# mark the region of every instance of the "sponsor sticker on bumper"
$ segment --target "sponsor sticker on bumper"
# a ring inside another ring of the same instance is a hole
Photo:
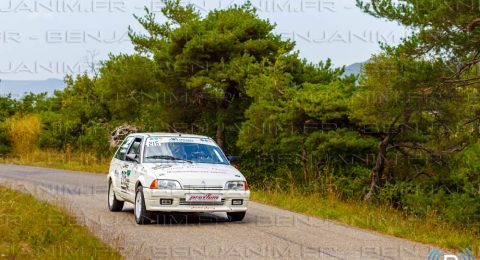
[[[186,196],[185,200],[188,202],[221,202],[222,198],[222,194],[186,194]]]

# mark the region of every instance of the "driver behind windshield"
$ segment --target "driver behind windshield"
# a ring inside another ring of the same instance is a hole
[[[224,156],[220,149],[214,146],[204,144],[171,142],[166,142],[164,143],[158,143],[152,146],[147,146],[145,149],[145,158],[146,162],[176,161],[184,161],[200,163],[228,164],[228,160]]]

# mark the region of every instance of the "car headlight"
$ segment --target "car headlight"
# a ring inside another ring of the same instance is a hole
[[[178,181],[170,180],[155,180],[151,183],[150,188],[152,189],[171,190],[177,190],[181,189],[181,186]]]
[[[227,190],[248,190],[248,185],[246,181],[230,181],[226,183],[225,188]]]

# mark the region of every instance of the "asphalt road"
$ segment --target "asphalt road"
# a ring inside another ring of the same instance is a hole
[[[33,194],[37,197],[54,203],[66,209],[76,217],[78,222],[86,225],[94,234],[113,247],[118,249],[127,259],[170,259],[174,258],[197,259],[213,258],[220,259],[239,259],[243,258],[258,259],[292,258],[315,259],[426,259],[432,247],[389,236],[384,235],[317,218],[304,215],[257,203],[251,203],[246,217],[242,222],[232,223],[226,222],[226,215],[221,213],[190,215],[181,214],[157,216],[158,220],[155,224],[140,226],[135,223],[133,213],[133,205],[126,203],[123,212],[110,212],[107,207],[107,182],[106,175],[12,165],[0,165],[0,184]]]

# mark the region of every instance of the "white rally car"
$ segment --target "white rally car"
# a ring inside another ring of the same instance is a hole
[[[134,204],[134,215],[137,223],[142,224],[150,222],[152,212],[226,212],[230,221],[239,221],[243,219],[246,213],[250,192],[245,178],[229,161],[222,151],[211,138],[195,135],[160,133],[140,133],[129,135],[120,146],[111,162],[108,178],[108,206],[111,211],[121,211],[125,201],[129,202]]]

